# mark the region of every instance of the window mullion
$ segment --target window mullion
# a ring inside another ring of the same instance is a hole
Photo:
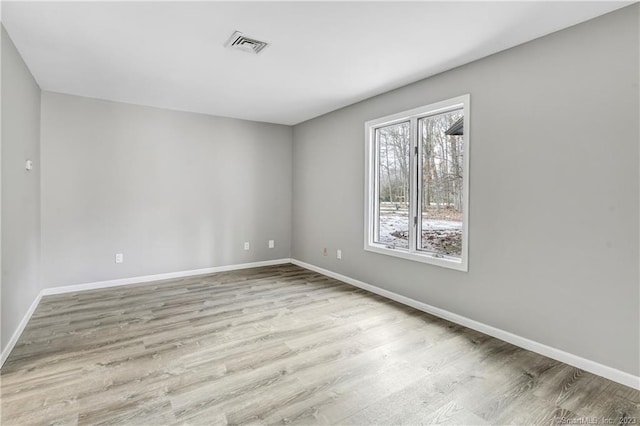
[[[422,137],[420,127],[420,120],[416,119],[416,123],[414,131],[416,142],[416,171],[414,177],[416,188],[415,198],[414,201],[416,208],[416,216],[417,220],[416,229],[416,236],[415,240],[416,244],[416,250],[419,251],[422,249],[422,219],[423,215],[422,208],[422,192],[423,184],[422,180],[423,170],[423,160],[424,158]]]
[[[370,235],[370,241],[377,241],[379,237],[379,206],[377,200],[379,200],[380,184],[379,145],[379,133],[378,129],[374,129],[373,133],[374,135],[374,142],[372,152],[372,156],[373,160],[372,164],[373,170],[373,174],[372,178],[374,183],[373,188],[373,194],[369,208],[372,208],[373,212],[373,216],[371,219],[373,223],[373,235]]]
[[[408,237],[409,243],[409,251],[413,252],[417,251],[418,243],[417,244],[418,226],[418,212],[419,206],[417,202],[419,189],[417,184],[418,168],[418,157],[417,118],[413,116],[410,120],[410,139],[411,143],[410,160],[410,188],[409,186],[410,194],[409,208],[410,212]]]

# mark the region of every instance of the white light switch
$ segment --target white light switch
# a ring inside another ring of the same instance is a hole
[[[27,171],[31,171],[33,168],[33,161],[31,160],[26,160],[25,164],[25,168]]]
[[[115,263],[122,263],[124,262],[123,253],[116,253],[115,256]]]
[[[337,259],[342,259],[342,252],[339,248],[337,251]]]
[[[268,245],[269,248],[274,248],[275,246],[274,240],[269,240]]]

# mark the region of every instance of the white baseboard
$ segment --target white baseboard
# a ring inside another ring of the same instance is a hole
[[[222,266],[193,270],[125,278],[73,285],[48,288],[41,290],[35,299],[12,336],[6,347],[0,354],[0,369],[15,346],[18,340],[43,296],[67,293],[112,287],[179,278],[236,270],[284,264],[292,262],[288,258]]]
[[[22,319],[17,328],[14,332],[9,341],[4,351],[0,352],[0,369],[8,357],[11,351],[14,347],[29,321],[32,315],[35,311],[42,297],[42,291],[36,297]]]
[[[640,390],[640,377],[622,371],[543,344],[468,318],[424,303],[366,283],[295,259],[290,259],[293,264],[344,282],[422,311],[494,337],[520,347],[540,354],[633,388]]]
[[[104,288],[164,280],[222,272],[236,270],[276,265],[290,263],[290,259],[280,259],[222,266],[175,272],[133,277],[129,278],[100,281],[96,282],[72,285],[47,288],[42,290],[42,295],[51,295]]]

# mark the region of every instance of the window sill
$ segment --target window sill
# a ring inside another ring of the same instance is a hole
[[[379,244],[365,244],[364,249],[367,251],[400,258],[404,259],[438,266],[452,269],[464,272],[468,272],[468,266],[465,259],[458,259],[442,257],[436,257],[431,254],[423,252],[413,252],[404,250],[389,248]]]

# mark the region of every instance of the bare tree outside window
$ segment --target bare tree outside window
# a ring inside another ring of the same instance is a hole
[[[421,225],[421,232],[420,249],[443,255],[461,257],[462,239],[463,188],[464,140],[462,134],[447,134],[449,129],[464,118],[462,109],[421,118],[418,123],[421,154],[419,167],[421,183],[420,193]]]
[[[395,248],[409,248],[407,234],[409,219],[409,162],[411,146],[410,129],[410,123],[406,122],[376,129],[378,165],[378,209],[376,242]]]

